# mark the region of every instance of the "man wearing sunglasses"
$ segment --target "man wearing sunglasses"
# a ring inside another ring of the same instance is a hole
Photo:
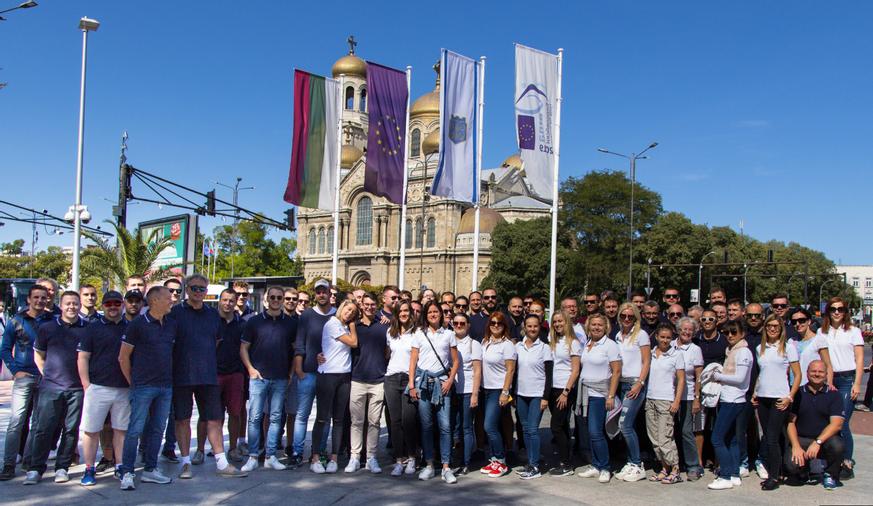
[[[782,293],[772,295],[771,300],[770,309],[772,313],[776,315],[779,319],[785,323],[785,328],[788,339],[799,340],[800,338],[799,334],[794,327],[792,321],[789,316],[793,310],[792,309],[787,295]]]
[[[144,306],[144,301],[143,292],[136,290],[128,290],[124,296],[124,318],[128,323],[134,320],[138,316],[140,315]]]
[[[400,291],[398,287],[392,285],[388,285],[383,288],[382,297],[382,307],[376,315],[382,324],[389,324],[395,308],[399,301]]]
[[[757,336],[759,340],[763,330],[764,314],[764,310],[762,305],[758,303],[751,303],[746,306],[744,314],[745,321],[747,328],[747,343],[748,341],[748,335],[753,335]]]
[[[665,305],[667,309],[673,304],[681,304],[681,299],[679,289],[668,287],[663,292],[662,300]],[[665,313],[666,316],[666,310]]]
[[[296,317],[297,313],[296,312],[299,298],[298,291],[294,288],[285,288],[283,298],[283,312],[287,315]]]
[[[172,303],[174,305],[178,304],[181,301],[182,297],[183,290],[181,281],[175,278],[171,278],[164,281],[163,285],[170,291]]]
[[[467,314],[470,307],[469,299],[465,296],[461,295],[456,298],[454,305],[454,313],[460,313]]]
[[[232,288],[237,296],[236,309],[236,313],[243,317],[245,317],[254,312],[249,303],[250,294],[249,289],[250,288],[248,283],[244,281],[234,281]]]

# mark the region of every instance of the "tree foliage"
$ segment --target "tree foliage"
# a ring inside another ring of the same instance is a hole
[[[296,238],[284,237],[277,242],[267,237],[267,228],[265,224],[241,220],[236,226],[236,234],[232,225],[217,226],[213,231],[214,239],[219,251],[216,261],[216,279],[231,278],[231,254],[233,265],[233,276],[238,277],[263,276],[296,276],[302,274],[302,263],[296,255],[297,243]],[[197,262],[198,268],[201,262]]]
[[[154,266],[161,252],[173,242],[169,237],[157,238],[158,229],[153,230],[148,237],[144,237],[141,229],[137,228],[133,233],[111,221],[106,220],[115,230],[116,245],[112,245],[109,239],[85,231],[84,234],[96,244],[96,248],[90,248],[82,255],[81,264],[94,271],[106,273],[110,285],[117,287],[123,287],[128,277],[135,275],[141,275],[145,277],[147,283],[153,280],[160,280],[163,276],[163,270]]]

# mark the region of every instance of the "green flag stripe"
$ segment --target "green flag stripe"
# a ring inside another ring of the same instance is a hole
[[[325,120],[325,78],[318,76],[310,75],[310,112],[303,189],[301,196],[301,206],[311,208],[318,208],[319,192],[322,175],[326,129]]]

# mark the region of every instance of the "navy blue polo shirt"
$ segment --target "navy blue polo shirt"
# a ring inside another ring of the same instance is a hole
[[[314,308],[308,308],[300,315],[295,342],[295,355],[303,357],[303,371],[309,373],[316,373],[318,367],[317,360],[317,356],[321,351],[322,332],[325,324],[336,312],[336,308],[330,307],[327,314],[323,314]]]
[[[290,376],[291,362],[294,355],[294,344],[298,329],[297,318],[289,316],[282,312],[276,317],[271,316],[265,311],[246,321],[246,323],[241,342],[249,343],[249,358],[253,367],[258,370],[264,379],[286,379]]]
[[[389,326],[374,320],[370,325],[366,325],[362,320],[358,320],[355,326],[358,342],[358,347],[352,350],[352,380],[361,382],[372,383],[383,381],[387,369],[386,346],[386,335]]]
[[[488,324],[488,314],[483,311],[476,313],[470,314],[470,325],[469,334],[471,338],[481,343],[484,337],[485,331]]]
[[[700,331],[693,339],[693,343],[700,346],[704,362],[704,368],[711,363],[723,363],[726,357],[726,352],[728,345],[726,337],[719,332],[716,333],[716,337],[712,340],[708,340],[703,337],[703,331]]]
[[[127,388],[129,385],[121,370],[118,358],[121,345],[121,340],[127,328],[128,322],[122,318],[116,323],[101,316],[98,320],[88,324],[86,331],[80,340],[77,351],[90,353],[89,366],[89,379],[91,383],[107,387],[122,388]]]
[[[77,348],[80,340],[86,333],[87,324],[79,318],[71,325],[57,316],[54,321],[46,322],[39,327],[33,350],[45,353],[45,363],[43,369],[43,378],[40,384],[40,388],[55,391],[73,390],[82,389],[77,366]]]
[[[796,417],[796,425],[798,436],[808,438],[817,438],[830,422],[830,418],[836,416],[845,418],[844,406],[842,394],[837,391],[830,391],[826,385],[816,393],[809,384],[802,386],[795,395],[791,407],[791,411]]]
[[[169,315],[165,316],[162,321],[157,320],[148,312],[137,317],[128,324],[126,331],[122,338],[122,342],[134,347],[131,357],[131,387],[147,386],[164,387],[173,387],[173,353],[175,337],[177,333],[177,326],[174,318]]]
[[[216,309],[204,304],[200,309],[193,308],[187,301],[183,301],[172,308],[170,315],[175,319],[177,328],[175,340],[173,359],[173,377],[175,386],[210,385],[218,385],[216,347],[221,337],[221,319]]]
[[[96,312],[90,315],[81,312],[79,313],[79,317],[87,323],[89,324],[100,320],[102,316],[100,313],[95,311]]]
[[[238,314],[234,313],[233,317],[229,322],[223,318],[220,318],[220,322],[221,341],[216,352],[217,360],[217,372],[221,375],[244,372],[246,371],[240,357],[240,345],[245,323],[243,319]]]

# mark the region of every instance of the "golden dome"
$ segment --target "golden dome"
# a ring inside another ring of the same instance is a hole
[[[343,145],[341,153],[341,168],[347,169],[349,168],[362,157],[363,153],[360,149],[354,146],[350,145]]]
[[[522,170],[522,161],[519,154],[517,153],[512,155],[507,158],[502,162],[501,167],[513,168],[517,170]]]
[[[411,118],[422,116],[439,116],[440,108],[440,95],[439,62],[433,67],[437,74],[435,88],[430,92],[416,99],[411,108],[410,113]]]
[[[336,61],[332,68],[332,74],[334,78],[338,78],[342,74],[349,76],[359,77],[365,79],[367,75],[367,66],[365,61],[353,54],[348,54]]]
[[[496,226],[501,223],[507,222],[500,213],[491,209],[482,207],[480,210],[480,234],[491,234]],[[474,233],[475,221],[475,208],[470,208],[465,211],[461,217],[458,234]]]
[[[427,155],[439,152],[440,132],[439,127],[428,134],[424,139],[422,143],[422,152]]]

